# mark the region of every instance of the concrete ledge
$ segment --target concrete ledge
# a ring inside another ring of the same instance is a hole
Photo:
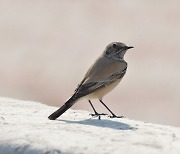
[[[105,153],[108,154],[150,154],[180,154],[180,128],[171,127],[131,120],[125,118],[123,119],[111,119],[106,116],[102,116],[100,121],[98,118],[91,118],[88,113],[90,112],[70,110],[68,111],[56,121],[51,121],[47,119],[48,115],[57,108],[48,106],[35,102],[15,100],[6,98],[0,98],[0,154],[53,154],[68,153],[76,154],[83,153],[92,154],[96,153],[101,154]]]

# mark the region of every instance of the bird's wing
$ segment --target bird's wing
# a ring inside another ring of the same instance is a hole
[[[103,64],[103,66],[99,66],[102,64],[100,61],[102,59],[98,59],[98,61],[93,65],[85,76],[85,77],[79,85],[75,91],[75,92],[73,96],[77,98],[79,98],[87,95],[93,92],[110,84],[114,82],[118,79],[122,78],[125,74],[127,69],[127,63],[124,61],[115,63],[111,61],[109,63],[108,61]],[[105,60],[104,58],[103,61]],[[100,65],[99,63],[100,62]]]
[[[91,93],[110,84],[114,82],[118,79],[122,78],[125,74],[126,73],[126,69],[125,69],[120,72],[118,72],[112,75],[108,78],[107,79],[107,80],[95,82],[91,82],[86,84],[83,84],[80,86],[75,90],[75,94],[74,95],[78,98],[82,97]]]

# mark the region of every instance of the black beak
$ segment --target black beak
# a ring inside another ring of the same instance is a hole
[[[135,47],[130,46],[126,46],[125,49],[127,50]]]

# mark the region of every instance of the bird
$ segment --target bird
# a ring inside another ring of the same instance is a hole
[[[98,99],[111,114],[110,118],[121,118],[124,116],[118,116],[111,111],[108,107],[103,101],[103,96],[104,96],[114,89],[120,82],[125,74],[126,73],[128,64],[127,63],[124,59],[124,54],[125,56],[126,51],[135,47],[129,46],[125,44],[120,42],[113,42],[109,44],[108,44],[101,55],[100,55],[94,63],[88,70],[81,82],[80,82],[75,90],[73,95],[66,101],[66,103],[48,117],[51,120],[55,120],[65,112],[77,102],[82,99],[86,98],[88,101],[94,112],[94,114],[90,114],[93,116],[108,115],[103,113],[98,113],[92,103],[92,99]]]

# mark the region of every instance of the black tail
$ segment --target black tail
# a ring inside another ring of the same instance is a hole
[[[48,117],[50,120],[54,120],[60,116],[72,106],[73,106],[76,101],[76,98],[75,100],[72,96],[66,103],[53,113]]]

